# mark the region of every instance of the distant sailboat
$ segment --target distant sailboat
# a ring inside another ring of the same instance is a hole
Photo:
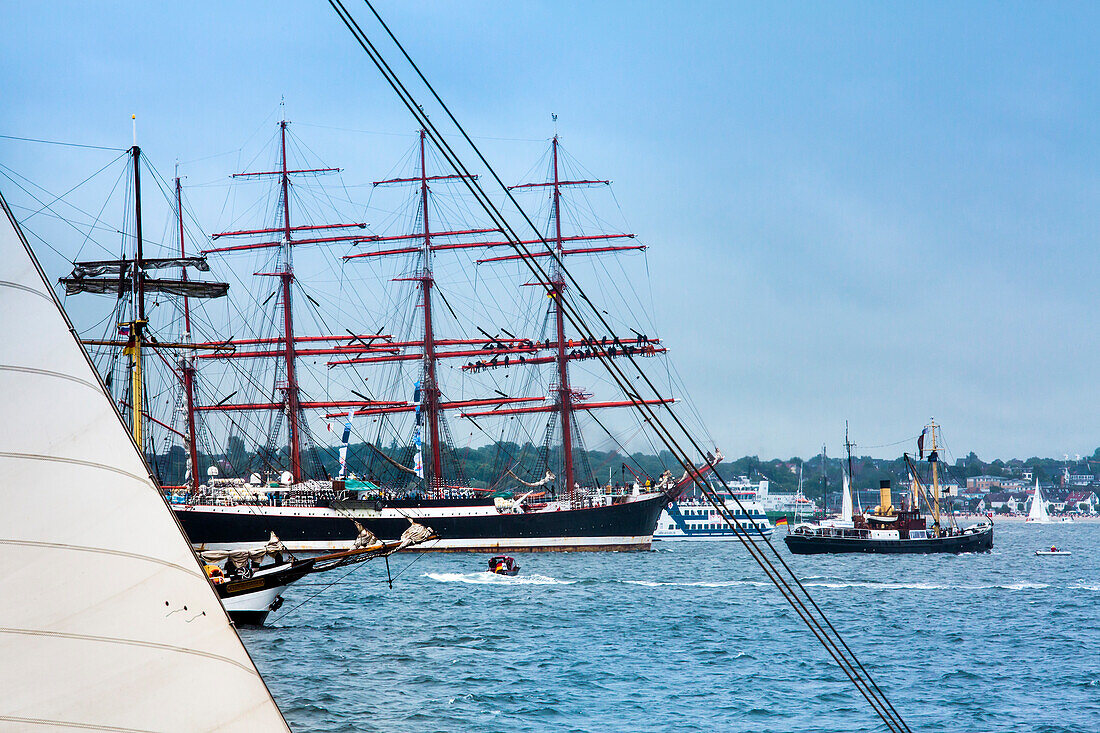
[[[146,467],[5,202],[0,198],[0,505],[0,729],[87,730],[288,731],[288,727]]]
[[[842,505],[841,510],[840,521],[850,523],[853,521],[853,504],[850,483],[847,473],[844,473],[843,478]]]
[[[1025,521],[1035,523],[1048,524],[1053,522],[1047,510],[1040,488],[1038,478],[1036,479],[1032,501],[1028,516]]]

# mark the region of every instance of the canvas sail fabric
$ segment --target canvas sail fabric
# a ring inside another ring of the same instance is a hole
[[[288,728],[125,429],[24,241],[5,201],[0,197],[0,680],[0,730],[284,731]]]
[[[846,522],[853,522],[853,506],[852,497],[849,479],[846,472],[843,474],[843,486],[842,503],[840,520]]]
[[[198,554],[204,561],[217,563],[229,559],[235,568],[242,569],[252,561],[260,562],[269,555],[274,557],[280,556],[287,551],[284,545],[278,538],[275,533],[271,531],[269,541],[263,546],[239,550],[215,550],[203,551]]]
[[[1029,512],[1028,521],[1046,522],[1050,519],[1040,490],[1038,478],[1036,478],[1036,482],[1031,506]]]

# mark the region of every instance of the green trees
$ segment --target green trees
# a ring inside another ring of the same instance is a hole
[[[716,470],[725,480],[745,475],[755,481],[767,478],[772,492],[791,493],[797,489],[799,465],[803,470],[803,489],[807,496],[821,501],[823,461],[829,494],[836,502],[847,465],[846,457],[824,457],[820,454],[804,460],[798,457],[765,460],[755,455],[726,460]],[[508,468],[525,479],[536,480],[539,448],[529,442],[522,444],[503,442],[474,447],[455,448],[455,453],[473,487],[486,488],[502,478]],[[942,482],[964,485],[968,477],[982,475],[1022,477],[1029,471],[1042,482],[1057,481],[1068,464],[1062,459],[1032,457],[1024,461],[1019,460],[983,462],[973,451],[949,465],[941,455],[940,476]],[[586,456],[576,458],[579,466],[586,459],[598,482],[631,483],[635,476],[656,479],[666,468],[679,477],[683,470],[667,450],[657,455],[638,453],[627,456],[616,451],[588,451]],[[240,437],[232,435],[228,437],[226,454],[199,454],[199,478],[205,479],[205,467],[217,464],[222,475],[246,478],[250,472],[273,474],[272,468],[285,464],[285,449],[275,451],[275,455],[263,455],[263,449],[249,451]],[[889,479],[896,485],[909,480],[904,458],[881,459],[853,456],[853,489],[866,491],[877,490],[881,479]],[[183,484],[186,467],[186,454],[180,446],[172,446],[166,453],[150,456],[155,471],[164,486]],[[378,463],[376,450],[363,442],[349,445],[349,471],[369,478],[370,467]],[[315,455],[331,476],[340,469],[336,447],[317,447]],[[381,451],[401,463],[407,456],[408,448],[392,443]],[[1091,472],[1091,467],[1100,466],[1100,448],[1096,448],[1091,466],[1085,461],[1070,467],[1070,473]],[[552,448],[550,457],[552,463],[558,449]],[[927,462],[921,464],[927,473]]]

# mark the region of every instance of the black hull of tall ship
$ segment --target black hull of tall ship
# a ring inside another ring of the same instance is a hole
[[[891,540],[856,538],[802,536],[797,534],[788,534],[784,539],[790,551],[799,555],[845,553],[917,554],[948,553],[958,554],[991,551],[993,543],[993,532],[991,528],[980,532],[921,539]]]
[[[660,513],[669,500],[665,493],[623,498],[617,503],[578,508],[547,509],[516,513],[499,513],[490,500],[462,500],[335,501],[328,507],[282,507],[247,505],[228,506],[178,505],[172,507],[191,543],[205,549],[242,549],[266,542],[273,531],[291,552],[320,552],[347,549],[357,536],[356,521],[384,542],[398,540],[412,519],[431,528],[439,539],[416,546],[416,551],[490,551],[494,553],[536,551],[632,551],[649,549]]]

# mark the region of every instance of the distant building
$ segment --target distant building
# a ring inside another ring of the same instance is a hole
[[[1063,486],[1089,486],[1095,481],[1095,477],[1090,473],[1072,473],[1068,467],[1063,470]]]
[[[992,476],[982,475],[966,478],[967,493],[987,493],[999,487],[1001,478]]]
[[[1100,510],[1100,499],[1094,491],[1071,491],[1066,495],[1064,505],[1066,511],[1094,514]]]
[[[1029,503],[1032,498],[1033,494],[1029,492],[1015,492],[1010,494],[1006,502],[1006,505],[1009,511],[1023,513],[1029,509]]]
[[[966,483],[966,493],[987,493],[997,491],[1010,491],[1019,490],[1026,487],[1027,482],[1023,479],[1011,478],[996,476],[982,475],[980,476],[968,477]]]
[[[990,508],[985,498],[976,498],[967,503],[967,511],[972,514],[984,514],[988,512]]]

